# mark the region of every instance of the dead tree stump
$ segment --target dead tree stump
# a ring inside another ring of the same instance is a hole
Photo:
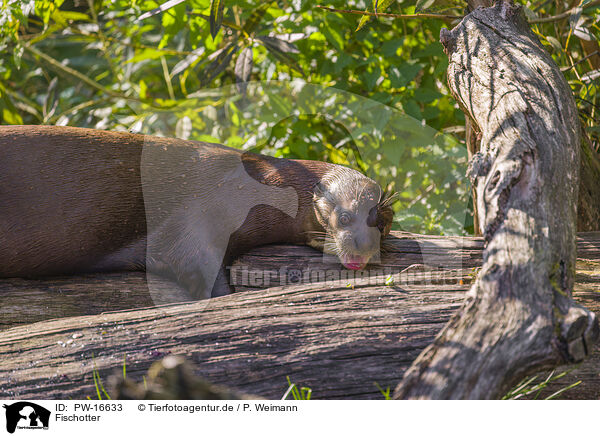
[[[595,315],[572,300],[575,265],[575,242],[581,137],[577,111],[570,89],[558,67],[530,29],[519,6],[502,1],[489,8],[479,8],[468,15],[451,32],[443,28],[440,39],[449,58],[448,81],[452,93],[482,134],[481,149],[470,161],[470,176],[476,186],[480,227],[485,243],[483,267],[464,304],[435,339],[414,362],[395,392],[395,398],[470,399],[497,398],[524,376],[565,363],[582,361],[588,354],[600,331]]]

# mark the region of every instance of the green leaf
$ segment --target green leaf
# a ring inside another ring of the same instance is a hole
[[[550,36],[546,36],[546,40],[548,41],[555,51],[559,52],[559,53],[563,51],[563,48],[560,42],[554,37]]]
[[[239,48],[239,46],[237,46],[237,42],[233,42],[219,52],[219,55],[205,68],[204,72],[204,76],[202,79],[202,84],[206,85],[212,81],[215,77],[225,70],[225,69],[230,63],[233,56]]]
[[[324,22],[321,31],[328,41],[339,51],[343,51],[344,40],[336,28],[328,23]]]
[[[295,44],[285,41],[275,37],[262,36],[257,38],[259,40],[266,46],[268,45],[274,47],[278,50],[285,53],[292,53],[296,54],[300,52]]]
[[[285,42],[285,43],[289,45],[283,45],[279,44],[285,41],[277,40],[279,42],[277,43],[274,42],[275,38],[265,37],[257,38],[277,60],[284,63],[302,74],[304,74],[302,69],[295,59],[291,56],[289,51],[290,47],[288,46],[294,46],[290,43]]]
[[[413,80],[422,68],[420,64],[405,63],[399,66],[393,66],[387,71],[392,87],[396,88],[400,88],[405,86]]]
[[[245,95],[247,87],[247,82],[249,81],[253,63],[253,51],[252,47],[247,47],[242,50],[236,61],[235,70],[236,86],[238,90],[241,94]]]
[[[158,59],[165,54],[160,50],[155,49],[151,48],[145,48],[138,53],[130,59],[125,62],[128,63],[132,63],[139,62],[143,60],[152,59]]]
[[[368,71],[362,74],[362,77],[368,90],[370,91],[373,90],[377,82],[381,75],[381,71],[379,67],[377,66],[370,71]]]
[[[68,21],[90,21],[90,17],[86,14],[77,12],[69,11],[63,11],[57,9],[57,10],[53,11],[52,15],[52,19],[57,23],[65,27],[69,25]]]
[[[417,0],[415,7],[415,13],[418,13],[431,7],[435,2],[435,0]]]
[[[391,3],[396,0],[373,0],[372,8],[368,8],[366,12],[375,12],[380,13],[385,11]],[[359,31],[373,16],[367,15],[363,15],[360,20],[358,25],[355,31]]]
[[[138,17],[138,21],[140,21],[155,15],[163,12],[181,3],[186,0],[169,0],[158,7],[141,15]]]
[[[223,15],[225,0],[211,0],[210,13],[210,32],[213,39],[215,38],[221,26],[223,19]]]
[[[230,21],[224,20],[221,22],[222,26],[231,28],[232,29],[240,31],[243,28]],[[195,13],[193,16],[197,17],[203,20],[211,22],[210,21],[210,17],[199,13]]]
[[[431,56],[446,57],[443,53],[443,47],[441,43],[436,41],[430,43],[423,49],[412,53],[412,57],[415,58],[429,57]]]
[[[423,118],[420,107],[419,106],[415,101],[411,99],[412,100],[407,100],[402,102],[402,105],[405,113],[410,116],[418,120],[424,119]]]
[[[254,32],[256,28],[261,21],[265,14],[267,10],[271,5],[273,1],[269,1],[262,4],[253,10],[250,16],[246,21],[242,29],[244,33],[249,35]]]
[[[439,98],[442,97],[442,94],[435,90],[430,88],[425,88],[421,87],[416,89],[414,95],[416,101],[424,103],[430,103]]]
[[[188,55],[174,66],[171,72],[171,78],[178,74],[184,71],[191,66],[195,64],[203,53],[204,53],[205,49],[204,47],[200,47],[192,52],[192,53]]]
[[[590,30],[589,28],[585,27],[584,28],[584,23],[580,23],[573,31],[573,34],[580,39],[582,39],[588,41],[595,41],[597,40],[595,36]]]
[[[21,68],[21,62],[24,51],[24,46],[19,42],[21,41],[17,41],[17,43],[14,49],[13,54],[13,59],[16,67],[19,69]]]
[[[44,24],[44,28],[46,28],[53,13],[56,10],[63,4],[63,0],[58,0],[54,1],[42,0],[44,1],[39,1],[35,3],[35,14],[42,18]]]
[[[7,108],[3,108],[2,113],[2,120],[4,124],[22,124],[23,122],[21,116],[16,112],[14,112]]]
[[[382,44],[380,51],[386,58],[393,57],[397,56],[398,50],[403,44],[405,38],[401,37],[390,40],[386,41]]]
[[[192,122],[188,116],[184,116],[177,121],[176,126],[176,137],[182,139],[186,140],[190,137],[192,129]]]
[[[185,5],[181,4],[171,8],[167,12],[162,15],[162,24],[164,31],[163,36],[158,46],[159,49],[166,47],[169,41],[183,30],[187,21],[187,15],[185,12]]]

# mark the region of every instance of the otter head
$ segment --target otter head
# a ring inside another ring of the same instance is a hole
[[[357,171],[341,166],[336,167],[326,174],[314,188],[313,197],[313,204],[315,215],[325,233],[313,232],[315,237],[310,238],[309,245],[320,249],[325,253],[337,256],[346,268],[356,270],[364,268],[370,261],[378,259],[382,240],[388,235],[392,224],[393,212],[389,204],[390,197],[385,198],[383,191],[377,183]]]

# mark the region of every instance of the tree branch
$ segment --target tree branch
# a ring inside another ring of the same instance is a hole
[[[357,10],[344,10],[318,5],[316,7],[327,11],[348,14],[363,15],[379,17],[387,17],[403,19],[430,18],[446,20],[453,20],[460,19],[460,16],[439,14],[422,13],[412,14],[398,14],[386,13],[372,12]]]

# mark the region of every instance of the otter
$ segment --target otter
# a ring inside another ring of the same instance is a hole
[[[389,199],[377,183],[355,170],[326,162],[277,158],[229,148],[218,144],[81,128],[50,126],[0,126],[0,277],[36,277],[101,272],[144,270],[173,278],[198,300],[230,293],[223,270],[238,256],[259,245],[278,243],[305,244],[337,257],[346,268],[361,269],[378,257],[382,240],[390,231],[393,215]]]

